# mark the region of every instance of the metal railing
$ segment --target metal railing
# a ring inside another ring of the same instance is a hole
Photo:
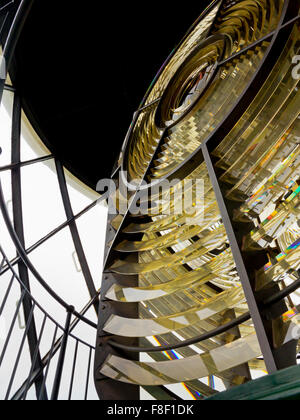
[[[7,319],[12,318],[0,337],[0,369],[6,369],[1,388],[1,398],[16,400],[34,399],[43,400],[58,400],[61,396],[62,383],[64,383],[63,392],[66,399],[88,399],[92,381],[92,360],[95,347],[73,333],[78,326],[83,325],[95,334],[97,325],[84,315],[94,306],[97,315],[100,292],[96,290],[87,262],[76,224],[78,219],[96,206],[99,201],[95,201],[76,215],[73,214],[62,165],[55,159],[58,180],[66,214],[67,220],[28,249],[25,246],[22,213],[20,168],[53,159],[52,155],[22,162],[20,158],[21,114],[21,102],[14,88],[6,84],[6,78],[0,79],[0,102],[5,89],[13,93],[14,101],[12,124],[12,160],[10,164],[0,168],[0,179],[3,172],[10,171],[12,175],[13,213],[13,223],[10,218],[0,180],[0,207],[4,221],[17,252],[17,257],[10,261],[0,245],[0,283],[4,286],[4,275],[11,275],[5,291],[0,298],[0,318],[5,324]],[[51,288],[31,262],[28,255],[69,226],[80,264],[91,298],[88,304],[79,313]],[[0,44],[2,48],[2,61],[5,65],[5,75],[8,73],[16,45],[24,24],[33,4],[33,0],[2,0],[0,4]],[[61,324],[45,310],[31,293],[29,278],[30,273],[62,309],[66,310],[65,326]],[[76,370],[84,368],[85,380],[81,375],[79,389],[75,393]],[[13,314],[10,313],[16,294],[22,293]],[[47,348],[44,357],[42,353],[43,348]],[[77,356],[85,350],[85,356]],[[24,325],[19,324],[24,316]],[[66,369],[66,360],[71,363]],[[34,385],[35,393],[31,392]],[[27,367],[27,373],[23,366]]]
[[[1,299],[0,318],[5,311],[6,306],[9,306],[9,300],[15,286],[19,286],[21,290],[21,297],[18,302],[16,309],[12,316],[11,322],[7,328],[7,333],[0,354],[0,369],[5,361],[14,333],[17,328],[17,322],[18,318],[21,314],[22,308],[26,298],[29,298],[32,304],[29,316],[24,326],[24,331],[18,348],[14,348],[16,357],[9,378],[5,393],[4,399],[25,400],[31,387],[35,384],[36,388],[36,397],[40,400],[47,400],[49,394],[52,401],[58,399],[63,374],[68,342],[71,340],[75,343],[74,351],[68,353],[68,357],[73,359],[72,370],[66,373],[69,379],[68,399],[71,399],[74,385],[74,378],[76,369],[78,362],[78,356],[79,346],[87,349],[85,386],[83,398],[87,400],[89,391],[91,384],[90,380],[91,374],[91,361],[95,348],[91,345],[72,333],[80,321],[74,314],[74,307],[70,306],[67,310],[66,321],[64,327],[59,323],[48,313],[43,308],[31,294],[21,280],[17,273],[11,265],[2,248],[0,246],[0,255],[2,259],[9,267],[12,276],[3,299]],[[31,327],[37,318],[41,320],[37,335],[38,339],[35,345],[33,356],[29,367],[29,373],[24,372],[24,365],[22,368],[24,377],[24,381],[14,390],[15,381],[22,357],[26,351],[26,340]],[[40,361],[38,369],[37,367],[38,355],[44,338],[47,333],[47,341],[51,339],[51,345],[46,355]],[[55,375],[53,380],[48,384],[48,377],[51,365],[55,363]],[[87,306],[82,310],[81,314],[84,315],[94,303],[92,299]],[[54,331],[50,337],[49,333],[50,329]],[[58,353],[58,360],[53,361]],[[79,363],[83,364],[82,356]],[[3,387],[1,392],[5,391]]]

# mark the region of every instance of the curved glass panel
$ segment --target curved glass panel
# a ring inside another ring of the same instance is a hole
[[[175,73],[176,69],[179,68],[180,64],[183,63],[189,52],[193,50],[195,46],[199,44],[207,35],[212,24],[213,23],[219,9],[221,2],[219,2],[208,14],[202,19],[200,21],[196,26],[188,37],[182,44],[178,49],[170,61],[164,69],[162,73],[150,92],[146,102],[148,104],[161,97],[167,85]]]
[[[196,309],[190,310],[184,313],[179,313],[167,318],[143,319],[127,319],[114,315],[109,319],[104,328],[106,332],[116,335],[128,337],[147,337],[155,335],[160,335],[181,329],[194,324],[201,328],[201,321],[205,320],[212,317],[217,314],[240,305],[245,302],[244,294],[241,288],[237,288],[232,291],[222,293],[214,298],[208,303],[203,305]]]
[[[230,249],[213,258],[201,267],[189,272],[185,272],[177,277],[171,278],[171,280],[161,284],[150,283],[155,280],[153,277],[147,276],[148,282],[148,286],[136,288],[131,288],[114,285],[105,296],[110,299],[130,302],[151,300],[164,295],[169,295],[185,287],[190,289],[198,287],[207,283],[208,281],[223,282],[228,284],[237,285],[236,281],[234,277],[229,275],[233,272],[235,265]],[[139,300],[138,296],[142,297]]]
[[[115,218],[111,225],[118,229],[106,268],[111,278],[104,300],[113,306],[112,316],[101,327],[103,332],[114,335],[117,342],[131,344],[134,337],[141,348],[173,346],[178,350],[142,354],[139,362],[109,355],[101,369],[101,374],[121,382],[148,386],[184,383],[191,391],[211,395],[215,387],[214,380],[221,381],[225,389],[246,382],[274,368],[283,345],[299,339],[295,332],[299,327],[299,292],[292,293],[278,305],[278,314],[268,314],[273,323],[266,322],[255,292],[265,288],[262,299],[270,297],[299,280],[299,192],[300,186],[299,121],[299,78],[294,77],[294,56],[299,56],[300,40],[299,23],[293,20],[280,29],[280,37],[275,30],[282,21],[283,1],[247,0],[222,4],[223,9],[202,39],[188,51],[173,69],[164,85],[154,87],[151,98],[157,101],[142,111],[132,132],[123,169],[129,169],[129,180],[160,181],[160,189],[151,191],[151,196],[141,195],[140,204],[149,206],[145,213],[134,213]],[[249,312],[253,318],[224,333],[190,346],[178,348],[181,343],[215,330]],[[273,36],[278,36],[275,44],[283,48],[273,59]],[[180,207],[180,199],[185,199],[185,191],[193,198],[188,205]],[[117,190],[119,211],[126,198]],[[135,306],[138,314],[126,316],[126,310]],[[257,77],[259,68],[267,76],[264,82]],[[252,104],[244,95],[253,87]],[[166,190],[162,182],[177,177]],[[198,191],[194,183],[202,180],[202,189]],[[241,108],[238,113],[236,106],[239,102]],[[288,355],[293,359],[293,348]]]
[[[227,370],[235,366],[240,365],[253,359],[260,356],[261,352],[259,344],[255,334],[249,336],[212,351],[208,353],[180,360],[154,363],[148,363],[136,362],[124,359],[114,356],[109,356],[101,371],[103,375],[123,382],[144,385],[164,385],[206,377],[206,376]]]
[[[262,38],[276,28],[280,21],[283,1],[261,1],[240,2],[226,9],[215,22],[209,33],[212,37],[200,42],[192,44],[190,48],[184,43],[165,71],[168,76],[171,72],[171,77],[162,75],[157,84],[162,87],[155,90],[163,93],[162,101],[140,116],[133,130],[129,145],[126,164],[130,180],[143,179],[146,171],[158,146],[159,146],[159,156],[151,170],[151,178],[163,178],[174,170],[192,154],[217,126],[222,121],[226,118],[259,67],[268,49],[269,42],[265,41],[217,69],[213,66],[223,59],[240,51],[246,46]],[[161,128],[173,125],[180,120],[175,127],[168,131],[162,145],[160,141],[163,133]],[[176,60],[182,53],[184,50],[184,62]],[[224,41],[216,40],[217,36],[222,36]],[[155,94],[149,98],[156,99],[160,96]],[[216,11],[212,11],[211,15],[216,15]],[[168,84],[161,81],[168,79]],[[197,51],[196,45],[202,47]],[[220,44],[216,49],[216,42]]]
[[[163,131],[156,128],[154,124],[155,115],[157,108],[157,104],[152,106],[140,115],[134,127],[129,143],[129,147],[128,156],[134,156],[134,160],[130,158],[126,163],[129,176],[131,180],[142,178],[146,170],[157,147],[158,143]],[[176,52],[154,85],[149,86],[151,90],[146,101],[146,106],[160,98],[165,89],[177,70],[197,44],[206,37],[213,21],[217,14],[220,4],[220,2],[204,19],[200,21],[196,27]]]

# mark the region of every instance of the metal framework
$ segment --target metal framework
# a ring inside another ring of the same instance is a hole
[[[5,89],[12,92],[14,96],[12,127],[12,149],[11,163],[0,168],[1,173],[11,171],[12,187],[13,223],[11,222],[2,188],[0,184],[0,205],[3,217],[17,252],[17,257],[12,260],[8,259],[4,250],[0,248],[0,258],[1,262],[0,279],[9,272],[12,276],[5,295],[1,297],[0,318],[4,312],[10,300],[13,288],[19,285],[21,292],[21,297],[12,318],[0,357],[0,367],[5,361],[10,344],[16,329],[16,324],[23,311],[25,320],[24,333],[20,345],[16,351],[14,365],[4,399],[25,400],[31,387],[35,387],[35,395],[38,400],[55,400],[59,399],[62,375],[68,375],[70,382],[68,396],[71,401],[73,396],[74,378],[78,363],[78,352],[84,348],[87,354],[85,383],[82,387],[84,399],[88,399],[91,375],[91,364],[95,348],[72,333],[81,322],[96,332],[97,325],[84,316],[93,305],[98,312],[99,297],[100,291],[96,290],[86,259],[85,254],[77,228],[76,221],[97,205],[99,200],[92,203],[75,216],[72,210],[62,164],[51,155],[26,161],[21,161],[21,100],[18,94],[12,86],[5,84],[5,79],[0,79],[0,99]],[[21,181],[21,168],[51,160],[55,160],[57,171],[57,177],[66,214],[67,220],[28,249],[26,249],[24,236]],[[90,301],[79,313],[52,290],[29,260],[28,255],[52,238],[68,226],[70,229],[77,254],[91,297]],[[2,70],[8,72],[16,44],[24,23],[33,3],[32,0],[16,0],[0,2],[0,44],[2,48]],[[29,274],[40,283],[54,300],[66,310],[66,324],[61,326],[35,299],[31,294]],[[26,340],[29,348],[31,361],[28,372],[23,372],[24,378],[24,383],[16,383],[16,377],[19,372],[21,359],[26,350]],[[65,361],[67,346],[71,341],[75,343],[74,348],[72,368],[67,372],[65,366]],[[45,336],[52,337],[51,346],[45,355],[41,354],[41,342]],[[55,378],[49,383],[49,371],[55,367]],[[36,318],[42,317],[42,323],[37,327]],[[81,356],[81,367],[85,362]]]
[[[275,346],[274,335],[278,318],[287,311],[286,299],[300,288],[300,278],[296,279],[289,287],[280,287],[277,282],[259,294],[255,288],[255,272],[268,262],[267,250],[261,249],[248,252],[243,245],[244,237],[254,226],[238,221],[235,216],[239,203],[228,198],[226,184],[221,178],[225,172],[218,167],[214,152],[252,103],[278,59],[278,52],[282,51],[288,40],[294,24],[299,22],[299,1],[282,0],[282,9],[275,29],[230,54],[221,55],[214,70],[215,75],[226,65],[267,43],[263,57],[229,113],[219,121],[201,145],[190,153],[189,157],[168,172],[164,179],[172,180],[176,179],[183,180],[197,169],[201,163],[205,163],[237,271],[249,310],[238,316],[231,307],[223,315],[223,322],[208,331],[185,340],[163,341],[158,347],[141,345],[140,337],[119,335],[107,332],[108,321],[114,316],[131,320],[139,320],[140,306],[136,301],[129,302],[108,298],[108,292],[115,287],[139,288],[139,275],[119,273],[111,268],[116,260],[126,261],[117,247],[128,238],[128,228],[134,223],[149,223],[150,217],[133,218],[130,214],[130,206],[126,215],[111,216],[108,222],[105,255],[105,268],[101,292],[96,290],[77,228],[76,221],[100,202],[93,203],[74,216],[72,209],[62,165],[53,155],[22,162],[20,152],[21,116],[21,99],[13,87],[5,84],[5,80],[0,80],[0,99],[5,88],[14,94],[12,134],[12,158],[10,164],[0,168],[0,179],[3,172],[10,171],[12,176],[13,210],[13,223],[11,222],[0,181],[0,205],[2,215],[17,252],[17,257],[12,260],[8,259],[4,251],[0,246],[0,279],[6,272],[12,275],[4,297],[0,299],[0,318],[8,302],[13,288],[16,284],[21,290],[21,295],[0,355],[0,367],[4,363],[18,318],[23,310],[25,321],[25,328],[4,399],[23,400],[27,398],[29,390],[34,386],[36,398],[40,400],[59,400],[62,375],[65,371],[66,348],[70,341],[75,341],[71,370],[67,372],[70,384],[68,395],[72,400],[75,374],[81,348],[86,349],[86,376],[83,388],[84,399],[88,399],[92,362],[94,358],[94,378],[99,397],[108,400],[138,400],[141,385],[157,399],[174,400],[181,399],[162,384],[147,385],[138,381],[122,380],[122,371],[110,375],[103,370],[112,356],[138,365],[141,353],[148,353],[158,362],[164,361],[162,351],[173,360],[169,352],[186,348],[228,334],[241,339],[240,328],[251,320],[253,324],[267,370],[271,373],[296,364],[298,339],[291,340],[279,346]],[[31,247],[27,249],[24,238],[21,185],[21,168],[48,160],[55,160],[57,176],[67,220]],[[55,293],[30,261],[29,254],[67,227],[69,228],[91,299],[82,311],[78,312]],[[201,48],[214,43],[227,43],[226,36],[216,36],[214,30],[226,12],[243,1],[216,0],[204,11],[178,47],[174,50],[157,76],[134,116],[122,150],[122,158],[115,166],[112,178],[117,183],[120,173],[125,173],[134,145],[133,136],[141,118],[162,107],[166,97],[166,87],[153,98],[153,89],[182,46],[201,22],[219,5]],[[8,72],[21,30],[34,0],[7,0],[0,3],[0,43]],[[48,292],[50,297],[67,311],[65,325],[60,325],[39,303],[32,295],[30,285],[30,274]],[[162,130],[149,159],[142,162],[143,170],[142,181],[151,179],[169,135],[186,118],[186,113]],[[29,373],[24,376],[24,382],[15,389],[15,381],[27,340],[29,349],[30,359]],[[95,348],[74,334],[74,330],[81,322],[98,333]],[[186,386],[195,398],[203,399],[197,389],[207,396],[217,394],[212,385],[213,379],[211,374],[209,386],[202,384],[198,389],[194,382],[187,379]],[[249,381],[251,376],[247,361],[232,368],[233,376]],[[53,331],[50,350],[45,355],[41,354],[41,341],[51,326]],[[98,313],[98,326],[84,316],[92,306]],[[130,253],[130,263],[139,264],[140,253],[137,249]],[[141,242],[143,235],[140,230],[129,234],[135,243]],[[55,363],[56,370],[53,382],[49,388],[48,381],[50,367]],[[193,106],[194,108],[213,83],[212,77]],[[210,281],[208,288],[218,294],[223,291]],[[131,198],[139,197],[140,188],[136,188]],[[42,324],[37,326],[36,318],[42,315]],[[182,266],[189,274],[190,269],[187,263]],[[169,245],[168,251],[174,254],[174,249]],[[264,1],[252,0],[258,4]]]
[[[121,273],[120,266],[127,262],[139,262],[139,251],[131,251],[129,260],[124,253],[125,241],[132,250],[135,244],[141,244],[143,234],[130,230],[130,226],[144,226],[153,219],[142,216],[132,216],[130,205],[127,214],[111,218],[108,223],[105,271],[102,284],[95,366],[95,379],[99,397],[106,399],[139,399],[139,387],[146,379],[148,370],[159,378],[166,378],[159,371],[159,363],[136,363],[140,352],[158,356],[153,360],[160,361],[167,359],[158,357],[162,353],[184,348],[217,337],[252,320],[268,372],[273,373],[290,366],[296,365],[297,348],[298,340],[292,340],[278,347],[275,343],[276,320],[287,311],[286,298],[299,288],[299,280],[282,290],[278,283],[259,294],[255,289],[255,272],[268,263],[268,249],[262,249],[249,252],[243,248],[243,238],[256,227],[249,222],[245,223],[236,220],[235,213],[241,203],[227,198],[228,187],[221,179],[224,172],[218,167],[214,152],[224,139],[229,134],[257,96],[277,61],[290,36],[293,27],[299,20],[299,2],[286,0],[282,4],[282,12],[274,30],[235,52],[218,60],[215,75],[227,64],[245,55],[267,41],[268,45],[259,65],[225,118],[220,121],[197,149],[190,153],[188,158],[168,171],[167,175],[158,178],[157,182],[176,179],[183,180],[196,170],[203,161],[205,163],[228,239],[230,247],[247,303],[249,311],[225,324],[201,335],[196,335],[190,339],[150,347],[141,345],[138,338],[128,338],[131,334],[109,332],[108,325],[110,320],[116,318],[130,329],[130,324],[135,325],[132,320],[139,319],[139,304],[123,297],[113,299],[108,291],[114,289],[120,293],[124,290],[134,290],[138,288],[138,276],[132,276],[133,272]],[[157,130],[159,122],[143,126],[143,114],[156,112],[156,117],[167,93],[161,91],[158,98],[152,93],[160,79],[184,43],[191,35],[197,26],[216,6],[221,5],[206,37],[211,44],[213,31],[225,12],[244,2],[226,0],[221,2],[215,1],[206,9],[178,47],[171,55],[154,81],[139,108],[135,113],[122,150],[121,158],[114,170],[113,177],[119,192],[123,186],[118,184],[121,174],[128,171],[130,163],[134,157],[141,182],[151,182],[155,168],[162,162],[168,163],[168,158],[163,160],[163,147],[168,151],[168,137],[172,135],[183,120],[188,121],[190,109],[170,125],[161,129],[158,138],[151,145],[151,152],[145,145],[148,138],[145,133]],[[210,87],[214,79],[213,77],[193,106],[195,108]],[[140,197],[141,190],[139,186],[131,198],[135,204],[134,196]],[[145,136],[134,150],[138,135]],[[203,386],[204,391],[209,395],[214,391]],[[163,335],[156,334],[153,326],[153,336],[158,336],[161,342]],[[170,246],[167,250],[173,255],[174,249]],[[131,377],[130,368],[136,369]],[[110,330],[121,331],[121,327]],[[159,317],[157,311],[154,321]],[[245,7],[251,7],[249,1]],[[248,377],[244,370],[243,377]],[[203,41],[202,48],[206,45]]]
[[[105,197],[95,201],[74,216],[62,164],[52,155],[44,156],[26,161],[22,161],[20,151],[22,101],[13,86],[6,84],[4,79],[0,79],[0,99],[5,89],[14,95],[12,130],[12,158],[10,164],[0,167],[0,206],[2,215],[18,255],[11,261],[0,247],[0,279],[10,273],[11,277],[5,295],[0,297],[0,318],[9,304],[14,287],[18,286],[21,290],[21,297],[12,318],[0,355],[0,368],[4,364],[22,312],[25,320],[24,331],[19,347],[15,351],[15,359],[5,396],[5,400],[27,400],[29,391],[34,386],[36,400],[56,400],[60,398],[62,376],[69,379],[68,400],[74,399],[74,387],[76,371],[86,365],[86,378],[81,378],[82,398],[88,400],[91,381],[91,371],[95,348],[73,332],[81,323],[96,334],[97,325],[85,316],[92,306],[98,314],[100,290],[96,290],[77,227],[76,222],[99,204]],[[57,178],[66,215],[66,221],[43,237],[27,249],[24,238],[21,180],[21,168],[48,161],[55,162]],[[29,255],[65,229],[69,228],[80,265],[91,299],[80,312],[63,300],[48,284],[29,259]],[[0,43],[4,59],[7,74],[16,44],[33,2],[28,0],[6,1],[0,9]],[[30,274],[42,286],[53,300],[66,310],[66,322],[63,326],[47,312],[32,295],[30,289]],[[10,172],[12,176],[13,208],[13,223],[11,221],[1,183],[1,173]],[[26,351],[26,341],[30,352],[31,361],[28,372],[22,372],[24,379],[23,384],[17,381],[22,358]],[[176,399],[172,392],[158,388],[152,391],[157,398]],[[52,337],[50,347],[46,354],[41,354],[41,344],[44,338]],[[66,354],[72,361],[71,368],[65,366]],[[53,380],[49,377],[51,369],[55,369],[55,376]],[[37,326],[36,319],[42,318],[42,324]],[[83,351],[86,356],[82,356]]]

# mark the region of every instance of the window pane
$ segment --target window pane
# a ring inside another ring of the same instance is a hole
[[[6,91],[4,91],[3,96],[3,100],[0,107],[0,137],[1,135],[0,145],[2,152],[0,156],[0,167],[11,163],[11,121],[13,98],[13,93]]]
[[[88,263],[96,285],[96,289],[99,289],[101,285],[102,271],[104,255],[104,245],[106,233],[107,212],[107,208],[101,205],[97,205],[83,216],[77,220],[77,226]]]
[[[25,161],[33,159],[51,154],[46,147],[41,141],[40,139],[33,129],[26,116],[23,112],[22,119],[22,124],[21,129],[22,133],[21,150],[21,161]]]
[[[11,259],[16,256],[16,251],[5,223],[0,211],[0,229],[1,235],[0,240],[0,244],[6,254],[7,258]],[[13,222],[12,200],[11,177],[11,171],[6,171],[1,173],[0,174],[1,184],[3,189],[4,199],[9,213],[12,224]]]
[[[23,211],[25,238],[27,247],[33,244],[58,226],[66,221],[66,217],[62,201],[53,160],[46,163],[41,163],[29,166],[23,167],[21,171],[22,179],[22,189]]]
[[[89,296],[82,272],[78,270],[78,266],[74,254],[75,250],[71,235],[68,228],[66,228],[37,249],[30,255],[30,259],[44,279],[55,292],[70,305],[74,305],[76,309],[80,311],[89,301]],[[37,281],[33,281],[32,287],[34,292],[34,296],[38,296],[38,300],[47,311],[49,311],[57,320],[57,314],[55,309],[53,312],[52,299],[49,303],[49,294],[42,292],[40,286],[37,290],[36,285]],[[64,317],[65,320],[65,312],[63,309]]]
[[[70,172],[65,169],[64,171],[68,188],[71,203],[73,211],[75,215],[81,211],[86,207],[99,198],[99,194],[98,194],[90,189],[73,176]]]

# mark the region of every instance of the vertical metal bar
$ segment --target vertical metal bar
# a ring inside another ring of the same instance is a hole
[[[51,362],[52,362],[52,358],[54,353],[54,348],[55,346],[58,329],[58,326],[56,326],[52,342],[51,347],[49,354],[49,358],[48,359],[47,364],[45,364],[46,370],[44,376],[43,382],[42,384],[41,391],[38,397],[38,401],[42,399],[42,395],[44,391],[46,388],[46,380],[47,380]]]
[[[74,217],[70,199],[63,167],[61,163],[57,160],[55,160],[56,164],[57,175],[59,184],[64,207],[67,219],[71,219],[69,226],[75,248],[80,264],[91,298],[93,299],[97,294],[94,282],[88,265],[85,254]],[[95,301],[94,306],[97,314],[99,305],[98,301]]]
[[[22,110],[20,97],[17,93],[14,96],[12,123],[12,165],[17,164],[11,171],[12,193],[14,227],[14,229],[23,248],[25,249],[25,241],[23,221],[21,174],[21,170],[19,164],[21,160],[21,114]],[[37,333],[34,319],[28,332],[28,340],[31,358],[33,359],[35,352],[37,341]],[[30,286],[29,275],[27,267],[23,261],[19,261],[18,267],[20,279],[30,293]],[[32,308],[32,302],[30,296],[26,295],[23,304],[25,321],[26,323]],[[40,392],[41,384],[43,380],[42,374],[36,381],[36,387],[37,397]],[[41,367],[41,356],[39,350],[36,360],[36,368]],[[46,401],[48,398],[46,392],[43,397]]]
[[[19,363],[27,336],[33,317],[33,313],[35,306],[35,304],[34,304],[31,311],[22,339],[19,349],[16,359],[16,360],[12,373],[10,381],[6,395],[5,400],[8,400],[14,380],[19,364]]]
[[[5,258],[3,258],[0,265],[0,276],[1,274],[1,273],[5,264]]]
[[[79,343],[77,339],[76,343],[74,356],[72,369],[70,385],[69,394],[68,400],[70,401],[72,396],[73,387],[75,374],[77,359]]]
[[[21,0],[17,9],[12,23],[7,37],[3,49],[3,55],[6,60],[7,71],[9,69],[13,54],[25,22],[28,15],[35,0]]]
[[[223,223],[226,230],[238,273],[242,284],[249,308],[250,313],[256,330],[257,335],[265,361],[268,372],[273,373],[277,371],[277,367],[274,358],[261,316],[251,285],[241,252],[237,240],[225,203],[215,170],[206,145],[203,145],[202,148],[204,159],[206,163],[209,175],[216,197],[219,207]]]
[[[75,309],[74,307],[69,307],[67,315],[64,333],[60,351],[57,367],[54,381],[52,393],[51,398],[52,401],[57,401],[58,399],[60,388],[62,377],[67,346],[70,328],[72,315],[74,313]]]
[[[45,315],[43,321],[39,336],[34,355],[32,360],[32,364],[30,372],[28,378],[27,382],[22,399],[25,400],[27,396],[28,391],[30,387],[30,379],[35,367],[35,365],[39,352],[39,350],[45,327],[47,319],[47,315]]]
[[[92,353],[92,348],[90,348],[89,355],[88,365],[87,374],[86,385],[85,392],[85,396],[84,400],[86,401],[88,397],[89,382],[90,376],[91,363]]]
[[[13,275],[9,285],[8,287],[5,295],[0,308],[0,317],[2,314],[7,301],[9,295],[13,284],[14,282],[15,276]]]

